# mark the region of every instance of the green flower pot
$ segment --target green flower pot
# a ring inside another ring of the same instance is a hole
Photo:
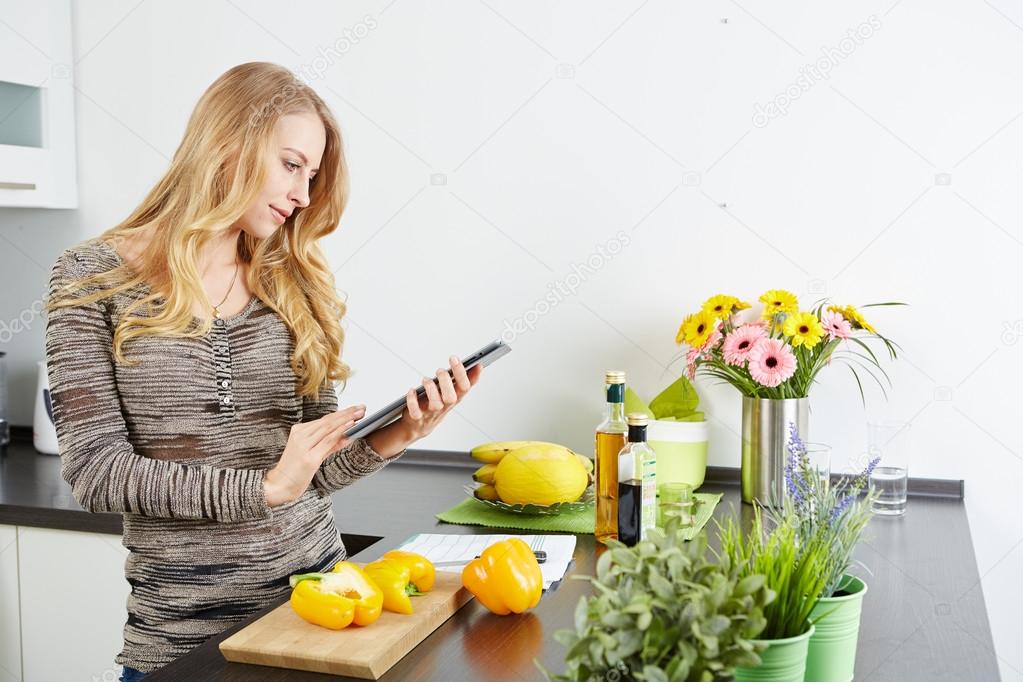
[[[839,589],[847,594],[837,597],[821,598],[811,613],[810,619],[815,625],[815,634],[810,638],[805,677],[806,682],[849,682],[853,680],[862,602],[868,586],[856,576],[845,575]]]
[[[663,483],[674,482],[686,483],[697,489],[703,484],[707,466],[709,431],[707,421],[693,422],[679,422],[663,420],[654,420],[649,422],[647,433],[647,444],[656,452],[656,478],[658,489]]]
[[[761,655],[761,665],[753,668],[737,667],[733,678],[737,682],[803,682],[806,668],[808,644],[815,631],[814,625],[811,624],[809,630],[801,635],[790,638],[758,641],[768,644],[768,648]]]

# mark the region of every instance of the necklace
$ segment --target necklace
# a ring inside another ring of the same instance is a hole
[[[221,319],[220,306],[224,304],[230,294],[237,276],[239,264],[236,258],[236,266],[232,280],[224,299],[218,304],[213,306],[213,314],[216,319]]]

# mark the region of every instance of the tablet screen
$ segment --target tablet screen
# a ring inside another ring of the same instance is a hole
[[[351,440],[366,436],[378,429],[388,425],[400,418],[406,405],[406,398],[404,395],[372,415],[366,417],[346,432],[345,436]],[[511,347],[502,341],[498,340],[490,343],[462,360],[463,364],[467,370],[478,364],[485,367],[511,351]],[[425,394],[425,387],[421,385],[417,389],[417,397]],[[452,374],[450,368],[447,373]]]

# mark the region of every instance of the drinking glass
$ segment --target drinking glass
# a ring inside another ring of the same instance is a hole
[[[811,471],[815,472],[819,481],[820,489],[827,491],[830,485],[831,469],[831,446],[821,443],[805,442],[807,460]]]
[[[680,528],[691,528],[695,523],[696,499],[695,501],[693,486],[682,482],[668,482],[659,486],[658,505],[658,526],[664,528],[669,518],[674,516],[680,518]]]
[[[907,504],[908,470],[912,447],[912,437],[910,425],[904,422],[870,422],[868,426],[868,460],[879,458],[878,462],[870,476],[869,483],[871,490],[877,491],[878,495],[872,504],[872,511],[876,514],[887,516],[899,516],[905,513]]]

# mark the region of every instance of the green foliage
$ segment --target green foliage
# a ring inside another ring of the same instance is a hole
[[[822,597],[831,597],[841,586],[853,563],[852,555],[864,530],[872,517],[871,505],[879,493],[868,488],[869,477],[879,461],[879,457],[869,461],[863,471],[855,476],[846,475],[835,484],[819,475],[810,462],[806,447],[793,423],[789,423],[790,436],[787,447],[789,455],[785,468],[786,491],[779,500],[772,494],[771,503],[772,509],[767,511],[768,521],[778,525],[786,518],[794,519],[798,547],[826,546],[831,556],[826,583]]]
[[[608,678],[617,671],[618,678],[660,682],[711,682],[730,679],[734,667],[759,665],[764,645],[753,642],[766,625],[764,610],[775,597],[762,576],[739,572],[741,567],[728,563],[716,564],[709,561],[705,533],[686,543],[677,518],[670,519],[665,529],[652,529],[650,537],[631,548],[613,540],[598,560],[595,577],[582,577],[593,584],[594,595],[580,599],[575,612],[575,629],[559,630],[553,637],[567,647],[565,674],[554,675],[536,663],[548,680],[571,682]]]
[[[833,557],[823,537],[816,535],[810,537],[807,544],[801,546],[797,530],[799,520],[793,513],[783,511],[777,515],[778,524],[769,533],[765,528],[760,506],[754,506],[754,517],[750,534],[744,535],[734,515],[728,517],[724,524],[719,524],[720,562],[737,567],[740,577],[761,576],[765,579],[767,588],[777,595],[765,608],[763,614],[767,621],[761,636],[765,639],[781,639],[802,635],[810,626],[809,616],[822,594],[830,574]]]

